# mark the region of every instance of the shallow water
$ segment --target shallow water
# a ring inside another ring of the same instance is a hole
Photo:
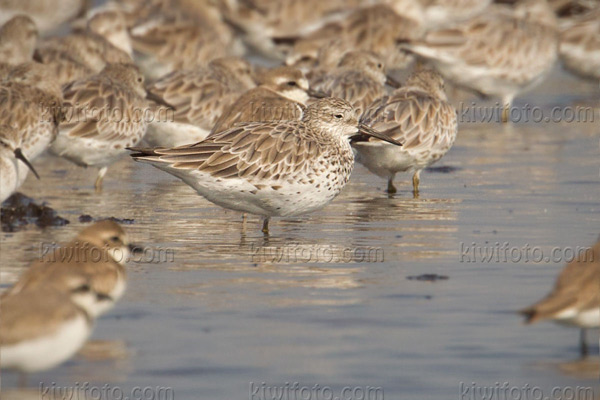
[[[507,382],[510,387],[540,387],[548,397],[554,387],[593,387],[598,400],[598,332],[588,334],[596,358],[578,362],[578,331],[546,323],[525,327],[515,311],[539,299],[548,292],[564,262],[468,262],[462,246],[507,244],[511,247],[539,247],[547,256],[554,247],[590,246],[600,234],[600,131],[597,87],[557,74],[561,84],[550,83],[516,103],[522,105],[529,101],[545,109],[578,103],[596,108],[596,122],[551,124],[462,124],[456,145],[437,166],[450,166],[422,174],[421,198],[413,200],[407,175],[399,177],[399,193],[390,199],[383,191],[386,183],[358,165],[347,188],[330,206],[306,217],[271,221],[271,237],[264,239],[258,218],[250,216],[244,229],[239,213],[223,210],[200,198],[187,186],[163,172],[125,159],[108,170],[102,195],[93,193],[94,170],[81,169],[50,155],[35,161],[42,181],[30,177],[21,192],[47,203],[72,223],[62,227],[2,234],[0,279],[5,288],[40,254],[41,243],[66,242],[85,225],[77,221],[79,216],[130,218],[135,222],[125,226],[135,242],[159,251],[174,250],[174,262],[130,263],[128,292],[115,309],[99,319],[91,342],[75,359],[57,368],[30,376],[28,391],[15,391],[17,375],[4,372],[2,389],[7,398],[36,398],[38,384],[65,386],[86,382],[98,387],[108,384],[128,392],[135,387],[171,387],[177,399],[260,399],[260,393],[250,397],[251,383],[282,386],[287,382],[331,387],[338,398],[343,387],[381,387],[386,399],[481,399],[464,387],[472,385],[490,387]],[[411,279],[427,273],[448,277],[434,282]]]

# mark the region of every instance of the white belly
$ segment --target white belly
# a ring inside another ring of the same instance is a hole
[[[189,124],[174,122],[156,122],[150,124],[144,139],[150,146],[170,148],[188,144],[192,144],[204,140],[211,131]]]
[[[91,326],[83,315],[78,315],[77,317],[67,322],[53,334],[42,337],[17,344],[1,347],[0,367],[15,369],[26,372],[32,372],[51,368],[65,361],[75,354],[83,345],[91,333]]]

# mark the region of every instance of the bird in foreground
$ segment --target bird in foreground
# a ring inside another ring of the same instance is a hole
[[[86,167],[91,166],[100,168],[95,184],[96,192],[102,189],[102,181],[109,165],[126,153],[125,148],[137,145],[145,134],[148,120],[159,118],[144,88],[144,77],[134,64],[108,64],[100,73],[73,83],[65,87],[63,94],[64,98],[63,108],[65,113],[65,119],[60,126],[60,131],[51,148],[52,152],[78,165]],[[166,105],[157,98],[156,102]]]
[[[397,193],[392,181],[398,172],[413,172],[413,193],[416,198],[419,192],[420,172],[437,161],[446,154],[456,139],[458,127],[456,111],[448,101],[445,93],[443,78],[435,71],[419,67],[409,78],[404,86],[391,94],[375,101],[363,115],[363,122],[385,135],[403,143],[401,148],[396,147],[372,138],[366,141],[358,141],[352,144],[357,153],[357,161],[366,166],[369,170],[377,175],[388,179],[388,194]]]
[[[71,276],[61,289],[48,282],[41,286],[9,296],[3,296],[0,306],[0,368],[21,371],[21,385],[25,386],[27,373],[49,369],[62,363],[74,355],[85,343],[92,331],[94,321],[93,310],[108,300],[102,295],[93,291],[88,280],[81,276]]]
[[[88,312],[93,318],[108,311],[123,296],[126,286],[126,275],[125,265],[134,246],[130,244],[128,237],[120,225],[113,221],[105,220],[97,222],[81,231],[72,241],[56,248],[45,249],[39,260],[33,262],[13,287],[3,294],[2,299],[8,296],[13,296],[21,293],[39,290],[50,283],[61,290],[66,289],[71,281],[77,277],[84,277],[93,291],[103,296],[104,301],[90,308]]]
[[[242,122],[272,122],[296,120],[301,119],[307,103],[311,97],[322,98],[328,95],[311,89],[308,81],[301,71],[292,67],[282,66],[267,71],[259,76],[259,86],[244,93],[231,105],[224,111],[215,124],[211,132],[213,134],[229,129]]]
[[[382,60],[375,53],[362,51],[350,51],[344,55],[338,65],[338,67],[322,78],[320,82],[314,88],[323,92],[330,96],[341,98],[349,102],[357,112],[359,118],[370,104],[375,100],[386,94],[385,84],[397,88],[401,85],[386,74],[385,66]]]
[[[188,70],[177,71],[160,78],[146,90],[155,98],[159,98],[175,107],[173,119],[164,121],[160,120],[150,123],[144,140],[151,146],[174,147],[198,142],[206,138],[224,111],[241,95],[246,91],[256,86],[253,77],[251,65],[244,59],[236,57],[226,57],[212,60],[207,67]]]
[[[337,196],[349,180],[355,162],[349,141],[364,136],[374,136],[398,145],[397,141],[381,135],[369,127],[359,124],[353,109],[346,101],[334,98],[325,98],[317,101],[309,106],[300,121],[242,123],[193,145],[169,149],[131,149],[133,160],[149,163],[181,179],[209,201],[226,208],[263,216],[263,233],[268,234],[269,219],[274,216],[296,216],[312,212],[325,206]]]
[[[4,125],[0,125],[0,204],[18,189],[24,181],[25,177],[20,175],[27,174],[27,170],[18,167],[19,161],[23,162],[35,175],[39,180],[39,176],[32,165],[23,154],[21,148],[22,137],[17,130],[9,126]]]
[[[491,6],[485,13],[466,22],[455,25],[450,28],[428,32],[423,39],[411,42],[400,41],[400,49],[414,53],[428,60],[446,78],[461,86],[471,89],[485,96],[494,96],[501,97],[503,104],[502,121],[508,122],[509,111],[515,96],[540,84],[556,62],[558,55],[558,32],[556,28],[556,19],[545,0],[521,0],[515,5],[514,9],[499,5]]]
[[[58,133],[58,125],[62,118],[62,95],[60,87],[57,82],[52,79],[50,73],[43,65],[31,62],[13,67],[4,82],[0,82],[0,125],[8,126],[16,130],[20,138],[20,149],[27,160],[32,161],[47,149]],[[30,168],[25,162],[18,162],[19,176],[23,181],[26,176],[26,170]]]
[[[581,328],[580,341],[580,352],[583,357],[588,356],[588,347],[585,336],[587,329],[600,327],[600,240],[592,248],[581,254],[564,268],[558,277],[553,289],[544,299],[520,311],[525,317],[528,324],[544,320],[550,320],[563,325],[575,326]]]
[[[600,80],[600,4],[595,10],[591,11],[586,14],[567,19],[561,26],[560,51],[560,56],[563,63],[569,70],[585,78]]]

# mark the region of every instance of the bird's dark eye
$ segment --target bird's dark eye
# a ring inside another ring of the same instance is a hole
[[[144,77],[138,77],[137,79],[138,83],[142,83],[144,79],[142,78]]]
[[[91,289],[91,287],[89,285],[85,284],[74,289],[73,292],[78,293],[85,293],[90,291]]]
[[[294,81],[290,81],[286,83],[288,84],[286,85],[293,87],[297,86],[297,83]]]
[[[377,66],[377,68],[382,69],[383,68],[383,64],[382,63],[378,63]]]
[[[119,242],[121,241],[120,237],[116,236],[114,236],[110,238],[110,241],[115,242]]]
[[[336,114],[333,116],[337,119],[342,119],[343,117],[344,116],[340,114]]]

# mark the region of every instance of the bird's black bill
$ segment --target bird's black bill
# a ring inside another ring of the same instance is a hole
[[[396,89],[401,87],[401,86],[400,82],[389,76],[386,76],[386,85]]]
[[[17,148],[14,152],[15,157],[21,161],[26,164],[26,165],[32,172],[36,177],[39,181],[40,178],[37,172],[33,166],[27,159],[22,152],[20,148]]]
[[[375,130],[364,124],[359,124],[359,133],[358,138],[354,137],[352,139],[356,139],[360,140],[362,136],[373,137],[378,139],[398,146],[402,146],[403,144],[390,137]]]
[[[175,110],[174,106],[168,103],[163,99],[157,95],[153,93],[148,91],[146,97],[146,99],[151,101],[159,105],[161,105],[171,109]]]
[[[137,244],[129,244],[128,247],[132,254],[137,255],[143,254],[144,250],[143,247]]]
[[[323,92],[311,89],[307,89],[307,94],[311,97],[319,99],[324,98],[330,97],[328,94]]]

